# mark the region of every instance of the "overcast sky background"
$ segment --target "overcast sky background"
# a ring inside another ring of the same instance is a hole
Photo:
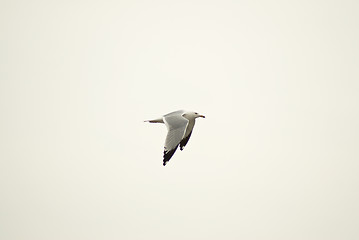
[[[359,1],[75,1],[12,1],[1,1],[0,19],[0,240],[145,239],[246,239],[250,240],[359,239],[359,99]],[[162,166],[163,145],[166,133],[165,125],[144,123],[143,121],[180,109],[193,110],[205,115],[206,119],[198,119],[191,138],[184,151],[178,151],[166,167]]]

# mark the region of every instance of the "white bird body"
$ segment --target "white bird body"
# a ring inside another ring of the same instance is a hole
[[[195,124],[195,119],[199,117],[206,117],[195,112],[180,110],[165,115],[161,118],[151,120],[147,120],[146,122],[155,123],[164,123],[166,126],[168,131],[166,139],[164,148],[163,165],[165,166],[167,162],[171,159],[177,148],[180,144],[180,150],[183,150],[183,148],[187,143],[191,135],[193,128]]]

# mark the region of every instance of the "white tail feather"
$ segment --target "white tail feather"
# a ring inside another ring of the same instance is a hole
[[[145,122],[156,123],[164,123],[163,119],[161,118],[157,119],[151,120],[145,120]]]

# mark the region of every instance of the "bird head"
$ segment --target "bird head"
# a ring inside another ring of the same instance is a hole
[[[184,115],[187,117],[195,119],[196,118],[200,117],[205,118],[205,116],[200,114],[196,112],[186,112]]]

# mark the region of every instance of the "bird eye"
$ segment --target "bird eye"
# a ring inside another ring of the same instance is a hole
[[[198,114],[196,111],[195,114]]]

